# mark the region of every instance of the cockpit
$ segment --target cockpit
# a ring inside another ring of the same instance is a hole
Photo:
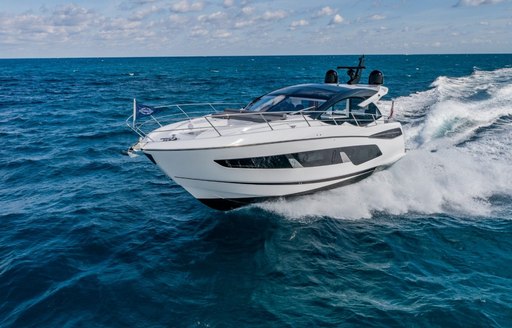
[[[374,88],[346,88],[339,86],[316,84],[318,85],[303,85],[290,87],[275,91],[257,98],[247,105],[243,111],[263,113],[281,113],[292,114],[300,112],[312,118],[335,124],[339,124],[345,122],[360,125],[368,124],[378,119],[382,116],[377,106],[372,102],[368,102],[367,100],[378,93],[378,89]]]

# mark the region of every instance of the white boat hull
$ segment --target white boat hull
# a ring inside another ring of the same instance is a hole
[[[340,186],[358,181],[372,174],[377,168],[393,164],[405,154],[404,140],[399,123],[388,123],[373,126],[357,127],[348,124],[342,127],[334,125],[308,126],[262,133],[235,134],[199,139],[153,142],[142,148],[145,154],[157,164],[162,171],[196,198],[211,207],[224,210],[241,206],[251,202],[277,197],[300,195]],[[319,150],[331,150],[342,154],[343,162],[328,163],[307,167],[294,160],[299,154],[313,154]],[[262,168],[233,166],[232,163],[240,163],[239,159],[245,159],[278,158],[272,156],[285,156],[291,161],[292,167],[268,167]],[[379,156],[369,157],[364,162],[351,160],[343,151],[366,146],[372,149],[378,146]],[[400,133],[391,137],[381,135],[398,128]]]

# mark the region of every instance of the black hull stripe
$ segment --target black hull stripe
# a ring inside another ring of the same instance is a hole
[[[217,180],[203,179],[183,177],[174,177],[177,179],[182,179],[198,181],[206,182],[225,183],[231,184],[250,185],[266,185],[270,186],[275,185],[295,185],[310,184],[326,182],[334,181],[343,179],[352,178],[362,175],[367,174],[371,174],[377,168],[372,168],[367,170],[362,171],[351,174],[329,178],[314,180],[305,181],[287,182],[249,182],[227,181]]]
[[[357,136],[338,136],[322,137],[306,139],[297,139],[291,140],[277,141],[265,143],[258,143],[243,145],[221,146],[217,147],[201,148],[195,148],[173,149],[143,149],[144,152],[157,152],[166,151],[170,152],[181,151],[197,151],[202,150],[223,149],[232,148],[247,147],[268,145],[294,142],[298,142],[298,141],[302,142],[311,140],[312,141],[316,140],[333,139],[358,138],[375,139],[374,137],[365,135],[363,136]],[[172,143],[177,141],[168,141]]]
[[[226,211],[238,208],[254,203],[266,201],[274,199],[292,199],[295,197],[302,196],[325,190],[332,189],[348,185],[355,183],[369,176],[373,173],[373,169],[371,171],[343,181],[319,188],[314,189],[306,192],[297,193],[283,196],[269,197],[242,198],[228,199],[216,198],[218,199],[197,199],[205,205],[209,207],[217,210]]]

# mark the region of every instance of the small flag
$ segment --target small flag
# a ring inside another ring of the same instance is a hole
[[[388,115],[388,120],[391,119],[394,113],[394,101],[392,101],[392,103],[389,116]]]
[[[136,106],[136,110],[137,116],[146,116],[153,115],[159,112],[160,110],[160,109],[149,106],[142,104],[137,103]]]

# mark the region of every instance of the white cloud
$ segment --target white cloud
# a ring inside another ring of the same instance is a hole
[[[83,23],[88,21],[92,16],[92,12],[84,8],[74,4],[68,4],[63,6],[56,9],[52,14],[50,18],[52,25],[59,26],[75,26]]]
[[[121,32],[123,33],[129,30],[132,30],[137,29],[141,26],[141,22],[137,21],[133,21],[123,18],[117,18],[113,19],[109,19],[102,27],[101,25],[100,34],[106,32]]]
[[[234,0],[224,0],[224,7],[230,7],[234,5]]]
[[[211,35],[215,38],[223,39],[228,38],[232,35],[232,33],[226,30],[217,30]]]
[[[179,13],[183,13],[195,11],[201,11],[204,7],[204,2],[201,1],[189,3],[188,0],[183,0],[177,3],[176,3],[171,6],[171,11]]]
[[[100,19],[93,11],[74,4],[59,6],[52,11],[45,9],[39,14],[32,12],[25,13],[17,15],[2,15],[0,22],[0,33],[2,36],[0,39],[0,44],[7,44],[40,43],[60,43],[70,41],[71,36],[81,32],[85,32],[92,28],[96,24],[100,22]]]
[[[240,29],[243,28],[250,26],[251,26],[255,23],[254,20],[239,20],[241,21],[236,21],[234,25],[234,28]]]
[[[337,14],[331,19],[331,20],[329,24],[331,25],[335,25],[340,24],[344,22],[344,18],[341,15]]]
[[[386,16],[377,14],[375,14],[369,17],[371,18],[369,19],[374,20],[382,20],[386,18]]]
[[[189,21],[187,17],[183,15],[173,14],[169,16],[169,21],[173,24],[181,25],[185,24]]]
[[[113,18],[115,19],[108,18],[99,26],[98,30],[94,32],[94,38],[102,41],[106,41],[119,43],[123,43],[127,39],[134,39],[139,38],[146,34],[142,28],[141,30],[141,21],[137,21],[129,20],[125,18]]]
[[[195,26],[190,33],[190,36],[195,37],[203,37],[208,35],[209,33],[209,31],[199,26]]]
[[[502,0],[459,0],[455,7],[464,6],[478,6],[488,4],[496,4],[504,1]]]
[[[245,6],[247,7],[243,7],[241,11],[242,11],[242,13],[246,15],[250,15],[254,13],[255,9],[252,7]]]
[[[294,21],[290,24],[290,28],[293,29],[297,29],[295,28],[305,26],[309,25],[309,23],[308,21],[304,19],[299,19],[301,20]]]
[[[140,20],[144,19],[149,16],[156,13],[163,11],[164,9],[155,5],[153,5],[150,7],[139,10],[135,13],[135,18]]]
[[[3,16],[0,22],[0,29],[3,35],[3,42],[8,41],[8,43],[16,44],[25,41],[36,41],[43,40],[53,33],[56,33],[56,29],[41,17],[33,14],[23,14],[12,17]]]
[[[286,11],[282,10],[278,10],[276,11],[267,11],[263,14],[261,18],[266,21],[273,21],[280,20],[284,18],[288,15]]]
[[[223,20],[227,18],[227,14],[220,11],[218,11],[208,15],[199,15],[197,19],[201,22],[213,22]]]
[[[146,4],[152,3],[158,1],[156,0],[125,0],[127,1],[123,1],[119,6],[120,9],[123,10],[129,10],[142,6]]]
[[[320,10],[316,12],[313,16],[313,18],[323,17],[326,16],[331,16],[333,15],[338,11],[328,6],[327,6],[325,7],[324,7]]]

